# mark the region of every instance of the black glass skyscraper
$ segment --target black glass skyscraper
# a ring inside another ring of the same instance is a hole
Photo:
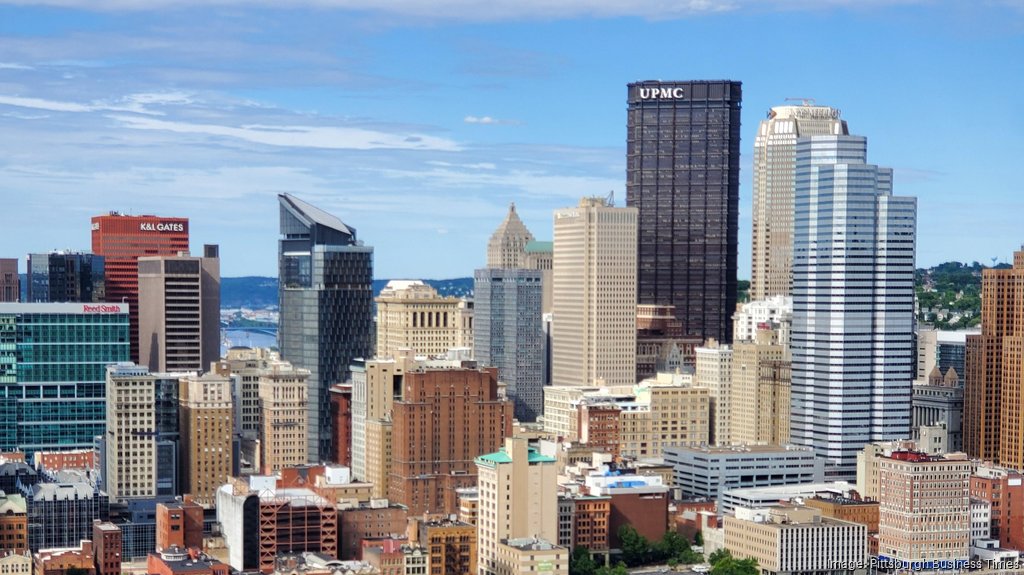
[[[280,316],[278,338],[281,355],[295,366],[310,370],[308,385],[308,455],[311,462],[326,461],[331,453],[329,386],[346,381],[349,376],[349,367],[353,359],[370,357],[372,350],[372,267],[373,249],[356,240],[356,231],[334,216],[288,194],[279,195],[280,209],[279,271]]]
[[[673,305],[687,335],[697,335],[725,342],[732,341],[732,317],[737,301],[737,272],[741,83],[732,81],[698,81],[676,82],[646,81],[628,84],[627,159],[627,205],[638,208],[638,304]]]
[[[105,301],[105,261],[103,256],[79,252],[56,251],[49,253],[28,254],[27,302],[47,302],[62,303],[73,302],[92,303]]]

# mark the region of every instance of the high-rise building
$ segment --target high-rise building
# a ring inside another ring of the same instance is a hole
[[[181,487],[183,492],[192,496],[196,503],[208,507],[213,504],[216,490],[233,474],[233,405],[230,379],[213,373],[207,373],[200,377],[194,375],[181,379],[179,388],[181,445],[180,449]]]
[[[1013,267],[1009,269],[987,269],[982,271],[982,331],[980,335],[967,335],[966,372],[964,398],[963,439],[966,452],[976,458],[997,462],[1007,467],[1018,469],[1024,468],[1024,399],[1019,385],[1024,378],[1024,358],[1020,352],[1024,334],[1024,247],[1015,253]]]
[[[685,368],[693,368],[695,363],[695,349],[705,343],[699,336],[685,335],[682,323],[675,315],[673,306],[650,305],[640,304],[637,308],[637,335],[636,380],[640,381],[646,378],[654,377],[657,373],[674,373]]]
[[[410,349],[418,354],[430,356],[443,355],[449,350],[459,346],[462,327],[458,321],[460,299],[455,297],[441,297],[435,288],[421,281],[391,280],[383,289],[375,301],[377,305],[377,336],[376,357],[392,357],[402,349]]]
[[[972,464],[965,456],[934,456],[912,451],[896,451],[880,460],[879,560],[899,562],[894,568],[921,570],[949,571],[963,569],[970,557],[970,513],[969,480]]]
[[[525,245],[525,268],[533,270],[539,270],[541,274],[542,292],[542,313],[551,314],[553,299],[553,241],[531,241]]]
[[[800,138],[796,146],[793,318],[792,338],[791,437],[794,443],[812,446],[820,457],[826,458],[826,479],[854,479],[857,453],[866,443],[910,437],[911,387],[915,371],[915,353],[913,340],[916,209],[916,198],[892,195],[892,170],[868,164],[866,138],[841,135]]]
[[[736,307],[739,194],[741,83],[732,81],[704,81],[674,82],[647,81],[628,84],[627,157],[627,205],[638,209],[638,304],[672,305],[687,334],[730,343],[732,330],[730,318]]]
[[[474,329],[474,356],[480,365],[497,367],[500,380],[505,384],[508,397],[514,401],[516,419],[522,422],[534,422],[543,410],[544,362],[543,350],[544,338],[542,319],[542,276],[540,270],[491,268],[477,269],[474,275],[475,324]]]
[[[556,459],[538,454],[525,438],[507,438],[502,450],[476,457],[479,492],[479,518],[477,524],[478,563],[477,574],[482,575],[503,575],[522,572],[519,568],[523,561],[541,561],[547,564],[545,569],[527,568],[522,571],[546,571],[556,574],[567,574],[569,550],[556,544],[559,539]],[[519,551],[523,549],[533,551],[527,560]]]
[[[106,451],[104,477],[104,484],[111,501],[118,502],[131,499],[153,498],[156,494],[156,406],[155,379],[146,368],[130,363],[120,363],[106,367]]]
[[[308,370],[296,368],[286,362],[279,362],[271,365],[259,378],[260,422],[261,430],[259,436],[261,453],[260,462],[262,473],[269,475],[276,473],[283,468],[308,464],[306,449],[307,425],[306,411],[307,405],[307,386]]]
[[[391,471],[392,437],[392,412],[396,396],[400,397],[406,373],[415,368],[416,363],[412,357],[406,355],[393,359],[377,359],[357,362],[352,367],[352,472],[355,477],[373,485],[373,497],[380,498],[387,496],[389,478]]]
[[[577,207],[557,210],[554,215],[552,381],[555,385],[593,385],[599,380],[610,386],[635,384],[637,276],[636,258],[637,226],[637,208],[616,208],[603,198],[582,198]]]
[[[50,253],[37,253],[28,255],[27,268],[27,302],[73,302],[92,303],[106,301],[104,257],[84,252],[55,251]]]
[[[350,374],[349,367],[355,358],[371,357],[373,346],[372,287],[373,271],[372,267],[373,249],[356,239],[356,230],[335,217],[289,194],[279,195],[281,238],[279,244],[280,316],[278,338],[282,357],[298,367],[310,370],[308,385],[308,460],[314,461],[326,460],[331,454],[329,386],[346,381]]]
[[[0,258],[0,302],[7,303],[18,302],[20,299],[20,276],[18,270],[18,260],[15,258]]]
[[[498,395],[497,369],[450,368],[435,369],[425,368],[406,373],[400,392],[394,399],[392,420],[393,424],[392,460],[388,493],[389,499],[407,507],[411,516],[433,513],[453,514],[458,511],[455,489],[473,485],[474,459],[477,455],[495,450],[512,434],[512,403]]]
[[[515,208],[515,204],[511,202],[506,218],[492,235],[488,243],[487,268],[505,268],[514,269],[527,267],[525,261],[526,245],[536,239],[521,220]]]
[[[771,107],[767,118],[761,121],[754,145],[753,189],[753,239],[750,296],[752,300],[763,300],[775,296],[788,296],[791,292],[793,251],[794,205],[796,158],[795,149],[798,138],[812,136],[849,135],[846,122],[840,119],[840,111],[834,108],[814,105],[808,100],[799,106],[790,105]]]
[[[703,346],[695,349],[695,368],[694,385],[709,389],[711,418],[709,444],[723,446],[731,444],[732,416],[732,381],[733,349],[728,345],[722,344],[712,339]]]
[[[220,358],[220,269],[218,245],[205,245],[203,257],[191,257],[187,255],[144,257],[138,258],[138,276],[139,302],[142,309],[139,316],[140,360],[153,371],[203,371]]]
[[[164,218],[151,215],[133,216],[112,212],[107,215],[92,217],[92,253],[104,257],[106,301],[113,303],[127,303],[130,307],[130,360],[140,364],[139,349],[138,269],[137,258],[144,256],[174,256],[189,250],[189,223],[187,218]]]
[[[99,490],[82,475],[73,474],[62,476],[62,483],[39,483],[29,487],[23,486],[22,491],[28,504],[28,530],[30,550],[35,552],[43,549],[72,547],[82,540],[91,538],[93,521],[97,519],[106,520],[109,516],[109,501],[105,492]]]
[[[195,372],[188,373],[153,373],[155,402],[154,411],[155,416],[156,482],[156,496],[167,497],[180,495],[180,450],[181,440],[179,410],[180,405],[179,396],[180,378],[194,376]]]
[[[756,341],[734,342],[731,372],[732,381],[730,404],[731,416],[730,439],[734,444],[751,445],[765,444],[780,445],[789,443],[790,431],[789,413],[791,401],[790,387],[791,381],[791,365],[787,347],[779,343],[775,330],[763,329],[757,332]]]
[[[6,304],[0,304],[0,451],[20,450],[26,452],[93,448],[95,437],[104,434],[106,415],[105,389],[106,365],[127,361],[129,350],[129,304],[38,303],[34,304]]]

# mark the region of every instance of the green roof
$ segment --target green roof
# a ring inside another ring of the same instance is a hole
[[[476,462],[493,465],[512,463],[512,458],[503,449],[496,452],[480,456],[476,458]],[[532,447],[528,449],[528,463],[532,464],[537,463],[554,463],[557,459],[550,457],[541,455]]]
[[[553,241],[528,241],[525,246],[524,249],[526,253],[548,253],[553,252]]]

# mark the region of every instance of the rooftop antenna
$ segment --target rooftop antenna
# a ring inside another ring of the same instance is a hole
[[[816,101],[812,98],[792,97],[788,97],[783,100],[787,102],[794,101],[800,101],[802,106],[811,106],[815,105]]]
[[[616,206],[615,205],[614,194],[614,190],[611,190],[606,198],[606,202],[607,206],[612,207]]]

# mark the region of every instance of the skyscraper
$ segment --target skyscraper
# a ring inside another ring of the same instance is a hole
[[[205,245],[203,257],[192,257],[187,255],[144,257],[138,259],[139,302],[142,309],[139,320],[140,348],[140,360],[153,371],[206,371],[220,356],[220,267],[218,245]]]
[[[91,303],[105,301],[105,272],[104,257],[88,253],[64,251],[56,251],[49,253],[29,254],[27,268],[27,302],[78,302]]]
[[[400,349],[412,349],[416,354],[430,356],[443,355],[451,349],[473,343],[462,341],[463,330],[459,321],[461,300],[453,296],[441,297],[435,288],[419,280],[390,280],[375,300],[377,306],[376,357],[394,357]]]
[[[179,411],[181,479],[183,493],[192,495],[198,504],[208,507],[213,505],[216,491],[232,474],[234,460],[233,451],[234,424],[233,403],[230,378],[213,373],[207,373],[202,376],[190,375],[181,379],[179,385]]]
[[[636,355],[636,276],[637,208],[614,208],[604,198],[582,198],[577,207],[555,210],[554,218],[552,381],[554,385],[594,385],[598,378],[609,386],[634,384]]]
[[[357,240],[356,231],[337,218],[289,194],[283,194],[279,196],[280,210],[279,274],[280,288],[280,319],[278,337],[282,356],[296,367],[311,370],[308,380],[309,394],[308,454],[310,462],[329,459],[331,451],[329,387],[349,378],[349,366],[354,358],[370,356],[373,348],[372,285],[372,268],[373,248]]]
[[[1009,269],[987,269],[982,271],[982,334],[967,336],[966,371],[964,398],[963,436],[964,448],[971,456],[1000,463],[1005,466],[1017,469],[1024,467],[1024,400],[1020,383],[1024,378],[1024,358],[1021,353],[1024,339],[1024,247],[1015,253],[1013,267]]]
[[[105,486],[110,499],[116,502],[132,499],[150,498],[156,495],[156,411],[155,379],[146,368],[129,363],[119,363],[106,367],[106,450],[104,476]]]
[[[476,270],[474,280],[475,315],[474,338],[474,352],[476,360],[483,366],[496,366],[499,371],[499,379],[505,383],[508,396],[515,402],[515,419],[524,422],[534,422],[543,411],[544,361],[544,335],[542,321],[542,272],[538,270],[485,268]]]
[[[790,295],[793,251],[793,229],[795,174],[795,147],[798,138],[819,135],[849,135],[846,122],[839,119],[840,111],[834,108],[813,105],[812,101],[804,101],[802,106],[778,106],[770,109],[767,119],[761,121],[754,145],[753,192],[753,240],[750,296],[753,301],[763,300],[773,296]]]
[[[913,346],[916,198],[892,196],[892,169],[866,164],[867,139],[856,136],[817,136],[798,140],[796,151],[793,317],[792,338],[791,441],[813,447],[817,455],[825,458],[827,479],[852,479],[856,474],[856,454],[866,443],[910,437],[912,379],[915,371],[915,350]]]
[[[525,260],[526,245],[535,239],[517,214],[514,203],[511,203],[506,218],[492,235],[488,243],[487,262],[487,268],[526,268]]]
[[[737,299],[737,265],[739,194],[741,82],[730,81],[700,81],[678,82],[647,81],[628,84],[627,159],[626,205],[638,208],[638,304],[673,305],[686,333],[727,343],[731,341],[731,318]]]
[[[0,302],[12,303],[20,300],[20,278],[18,270],[18,260],[15,258],[0,258]]]
[[[92,218],[92,253],[105,257],[106,301],[113,303],[128,303],[130,308],[130,357],[133,362],[140,363],[139,348],[138,271],[137,259],[142,256],[173,256],[189,250],[189,227],[187,218],[166,218],[149,215],[133,216],[113,212],[109,214]]]

